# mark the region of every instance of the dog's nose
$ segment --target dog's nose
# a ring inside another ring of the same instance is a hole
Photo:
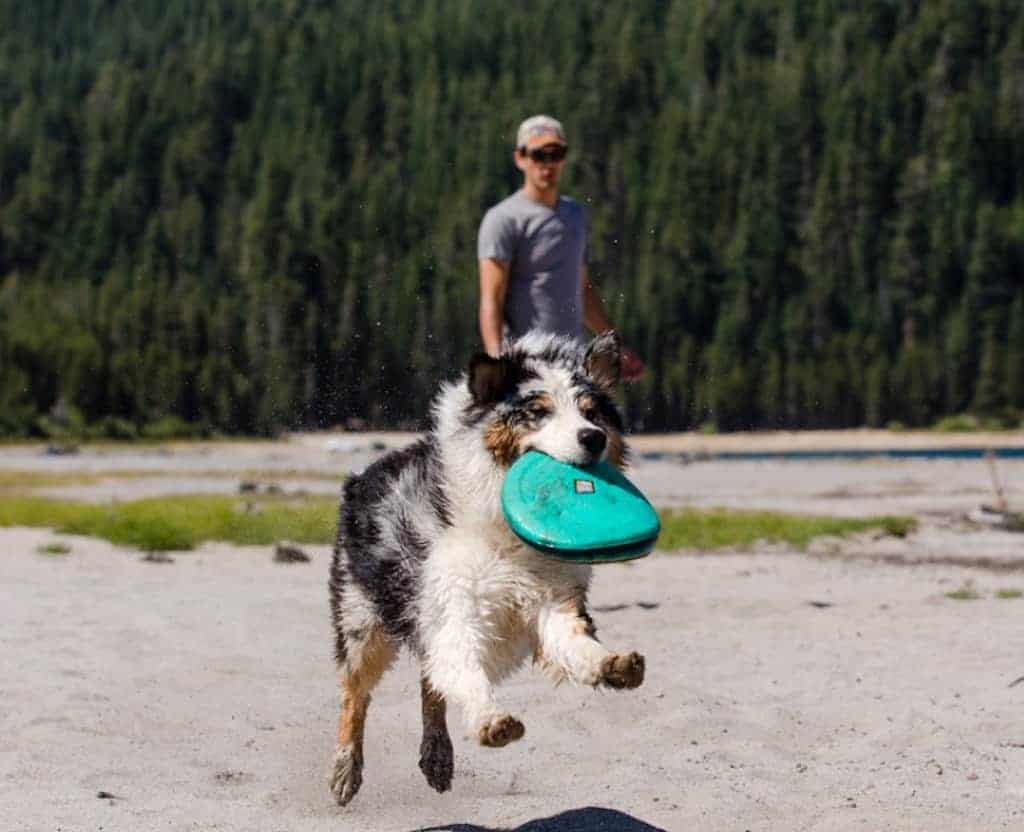
[[[606,435],[602,431],[590,428],[586,428],[578,431],[578,440],[591,456],[596,457],[603,451],[606,445]]]

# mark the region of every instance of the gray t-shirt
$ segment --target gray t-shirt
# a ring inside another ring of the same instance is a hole
[[[533,328],[581,339],[583,326],[582,267],[587,251],[587,220],[583,205],[567,197],[560,196],[554,209],[530,199],[519,191],[489,209],[481,224],[478,237],[478,259],[490,258],[511,263],[505,306],[506,334],[515,338]]]

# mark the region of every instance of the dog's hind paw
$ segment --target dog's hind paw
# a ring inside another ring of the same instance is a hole
[[[358,791],[362,781],[362,754],[347,745],[337,748],[332,764],[329,780],[329,787],[337,803],[341,806],[348,804]]]
[[[604,660],[601,667],[600,684],[616,689],[627,689],[639,687],[643,682],[645,670],[645,659],[639,653],[634,652],[624,655],[613,655]]]
[[[448,791],[451,787],[454,765],[452,743],[447,731],[436,731],[424,734],[421,744],[419,766],[430,786],[438,792]]]
[[[487,747],[502,747],[521,738],[526,733],[522,722],[508,714],[491,718],[480,727],[478,737],[480,744]]]

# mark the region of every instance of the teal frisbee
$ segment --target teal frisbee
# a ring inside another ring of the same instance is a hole
[[[501,498],[503,513],[513,532],[526,543],[548,556],[561,560],[589,563],[624,561],[643,557],[652,551],[660,530],[660,523],[656,512],[640,491],[616,468],[604,461],[583,467],[561,462],[545,454],[533,451],[525,454],[511,466],[504,481]]]

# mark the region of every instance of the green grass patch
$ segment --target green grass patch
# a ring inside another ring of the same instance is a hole
[[[934,424],[932,429],[937,432],[977,432],[982,430],[982,425],[980,420],[975,415],[963,413],[944,417]]]
[[[206,541],[215,540],[244,545],[266,545],[285,539],[303,543],[333,543],[337,519],[337,501],[332,498],[295,500],[262,498],[247,500],[222,496],[179,496],[100,505],[29,497],[12,497],[0,501],[0,526],[24,526],[53,528],[62,533],[87,535],[105,539],[113,543],[152,551],[189,550]]]
[[[1008,600],[1019,599],[1024,597],[1024,591],[1017,589],[1001,589],[996,591],[995,596],[997,599]]]
[[[98,504],[17,495],[0,500],[0,526],[54,527],[58,532],[99,537],[114,543],[152,551],[189,550],[206,541],[223,541],[241,545],[267,545],[283,540],[315,544],[333,543],[336,530],[338,504],[333,497],[290,499],[286,497],[180,496]],[[823,535],[847,535],[873,529],[902,536],[914,529],[915,520],[904,517],[839,518],[722,510],[687,510],[662,513],[663,530],[657,547],[661,550],[743,548],[763,539],[803,548],[814,538]]]
[[[995,432],[1020,429],[1022,417],[1021,412],[1009,406],[998,413],[988,415],[984,417],[969,413],[963,413],[950,415],[941,419],[932,426],[932,430],[938,432]]]
[[[754,512],[719,509],[707,510],[686,509],[661,513],[662,529],[658,544],[658,549],[703,549],[746,548],[761,540],[788,544],[802,550],[813,539],[820,536],[845,536],[875,529],[891,535],[904,537],[916,528],[916,521],[911,517],[883,516],[860,518],[846,518],[826,516],[797,515],[772,512]]]
[[[36,551],[40,554],[50,556],[60,556],[70,554],[71,548],[68,544],[61,542],[51,542],[37,547]]]
[[[966,582],[959,589],[945,593],[945,597],[958,601],[971,601],[980,599],[981,596],[970,582]]]

